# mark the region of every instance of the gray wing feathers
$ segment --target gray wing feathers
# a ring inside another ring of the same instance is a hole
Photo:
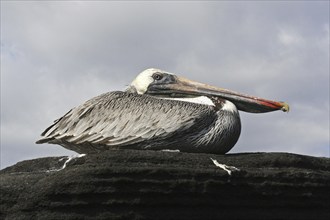
[[[43,133],[44,137],[36,143],[41,143],[48,142],[53,143],[57,140],[65,141],[77,145],[86,142],[111,146],[116,146],[127,145],[137,143],[154,138],[163,138],[179,129],[188,129],[193,126],[197,119],[208,116],[213,113],[210,107],[189,103],[185,103],[177,104],[180,101],[164,100],[144,95],[140,95],[121,92],[110,92],[96,97],[73,109],[57,121]]]

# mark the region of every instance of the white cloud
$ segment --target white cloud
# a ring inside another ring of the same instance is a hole
[[[279,42],[285,46],[296,45],[302,44],[304,42],[302,37],[297,33],[293,32],[289,30],[280,30],[278,36]]]

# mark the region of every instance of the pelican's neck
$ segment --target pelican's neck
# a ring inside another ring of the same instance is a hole
[[[193,103],[205,105],[215,106],[215,105],[211,99],[205,96],[198,96],[198,97],[180,98],[170,98],[160,97],[163,99],[171,100],[175,100],[180,101]]]
[[[133,93],[138,94],[136,88],[133,86],[129,85],[125,90],[125,92],[129,93]]]
[[[205,105],[212,106],[224,111],[229,111],[233,113],[238,113],[238,111],[235,105],[231,102],[227,100],[212,97],[212,99],[208,97],[204,96],[197,96],[199,97],[181,98],[175,98],[157,97],[159,98],[169,100],[175,100],[180,101],[193,103]]]
[[[229,111],[234,113],[238,113],[238,111],[235,105],[231,102],[227,100],[225,100],[225,102],[222,106],[221,110],[224,110]]]

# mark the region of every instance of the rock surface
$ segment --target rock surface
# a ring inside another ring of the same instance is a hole
[[[24,161],[0,171],[0,188],[1,192],[0,209],[0,219],[330,219],[330,159],[283,153],[260,153],[219,155],[179,153],[153,151],[115,150],[73,159],[66,164],[66,168],[61,169],[68,157],[53,157]],[[240,171],[233,171],[231,175],[214,164],[210,158],[215,159],[219,163],[237,167]]]

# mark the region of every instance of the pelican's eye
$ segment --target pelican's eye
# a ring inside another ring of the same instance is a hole
[[[154,75],[153,73],[153,79],[156,80],[161,80],[163,77],[164,76],[159,73],[155,73]]]

